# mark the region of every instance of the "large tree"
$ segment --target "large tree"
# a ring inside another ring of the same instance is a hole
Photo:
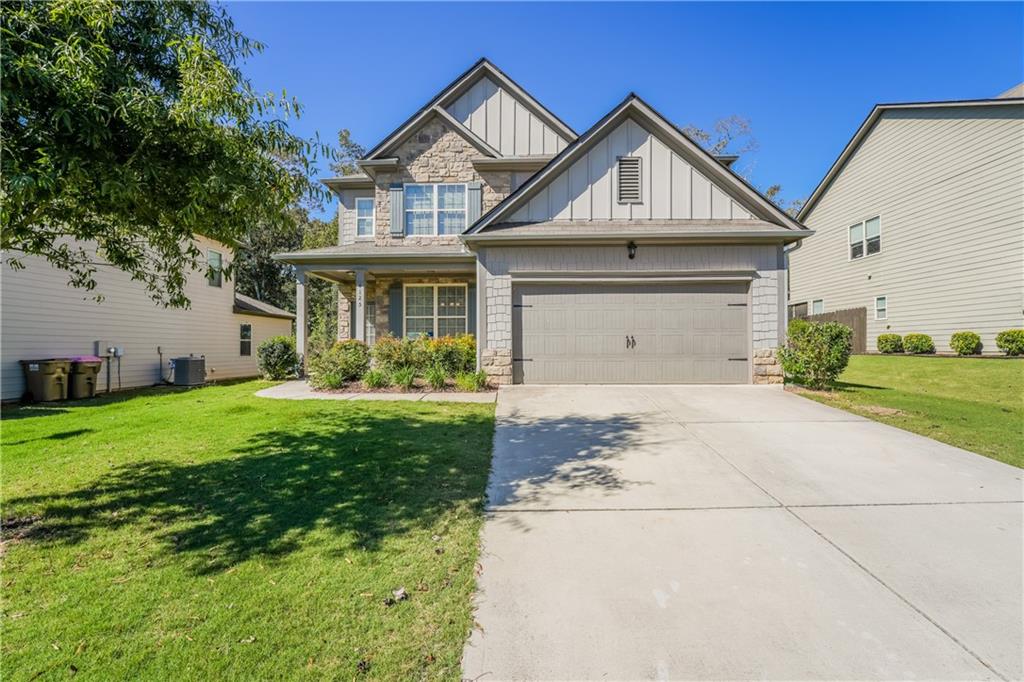
[[[95,244],[103,260],[130,273],[159,302],[173,306],[189,305],[183,289],[188,271],[205,266],[192,238],[202,234],[234,246],[255,225],[282,226],[296,219],[290,208],[321,191],[310,180],[319,145],[289,133],[287,119],[300,113],[300,106],[285,95],[258,94],[240,70],[240,62],[263,47],[238,32],[223,7],[196,0],[125,2],[118,0],[9,0],[2,3],[0,130],[2,165],[0,243],[6,260],[16,268],[24,255],[39,255],[68,272],[71,285],[94,290],[96,268],[88,244]]]

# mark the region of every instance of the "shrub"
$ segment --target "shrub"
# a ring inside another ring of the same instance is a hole
[[[268,379],[281,380],[293,375],[297,372],[299,363],[294,338],[287,336],[277,336],[266,339],[258,347],[257,352],[258,366],[263,376]]]
[[[424,372],[432,365],[431,358],[431,341],[427,336],[399,339],[389,335],[383,337],[375,343],[371,353],[375,366],[383,371],[392,373],[398,370],[411,367],[418,373]]]
[[[998,349],[1010,356],[1016,356],[1024,354],[1024,329],[1010,329],[998,333],[996,337],[996,345]]]
[[[877,337],[876,345],[879,352],[884,354],[899,353],[903,353],[903,345],[901,336],[893,333],[884,333]]]
[[[786,346],[780,349],[778,355],[786,374],[795,379],[806,383],[813,388],[824,388],[831,385],[848,364],[852,334],[852,329],[837,322],[814,323],[795,319],[789,326]]]
[[[950,341],[950,346],[959,356],[973,355],[980,352],[981,341],[980,337],[977,333],[970,331],[959,331],[952,334]]]
[[[364,342],[356,340],[346,340],[336,343],[324,352],[310,358],[307,369],[310,384],[316,388],[338,388],[346,382],[358,380],[369,368],[369,350]]]
[[[474,336],[467,334],[456,336],[448,336],[430,340],[430,366],[440,366],[447,376],[454,376],[461,372],[471,372],[476,364],[476,349]]]
[[[462,372],[456,375],[455,380],[456,387],[461,391],[476,392],[483,390],[487,387],[488,377],[485,371],[481,370],[476,372]]]
[[[912,333],[904,335],[903,340],[904,349],[907,353],[916,354],[927,354],[934,353],[935,349],[933,341],[929,335],[917,333]]]
[[[387,373],[379,369],[374,368],[367,371],[363,376],[362,380],[365,387],[369,389],[384,388],[390,384],[390,378]]]
[[[435,365],[427,370],[425,374],[425,378],[427,382],[433,389],[438,390],[444,388],[447,375],[444,369],[440,365]]]
[[[412,367],[407,367],[396,370],[392,373],[391,378],[392,383],[403,389],[408,390],[414,387],[416,375],[416,370]]]

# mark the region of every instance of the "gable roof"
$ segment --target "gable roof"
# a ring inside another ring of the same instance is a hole
[[[811,211],[851,157],[856,151],[885,111],[904,109],[916,109],[1018,105],[1024,103],[1024,98],[1011,96],[1013,89],[996,98],[989,99],[888,103],[878,104],[874,106],[812,193],[799,212],[798,219],[803,220]]]
[[[476,234],[510,216],[568,168],[619,124],[629,118],[634,118],[649,126],[652,134],[657,134],[687,155],[701,172],[721,187],[729,190],[747,206],[755,216],[780,225],[788,230],[810,233],[806,228],[771,202],[742,178],[691,139],[681,130],[634,93],[630,93],[626,98],[514,192],[466,230],[463,235]]]
[[[443,115],[447,124],[468,139],[480,142],[487,144],[465,126],[445,111],[445,107],[479,80],[488,76],[517,98],[544,122],[571,142],[577,138],[575,131],[539,102],[486,58],[482,58],[444,88],[419,110],[394,130],[364,156],[364,160],[374,159],[385,155],[417,129],[428,116]],[[487,154],[491,156],[501,156],[489,144]]]
[[[236,292],[234,296],[233,312],[237,314],[253,315],[286,319],[295,319],[295,314],[259,300]]]

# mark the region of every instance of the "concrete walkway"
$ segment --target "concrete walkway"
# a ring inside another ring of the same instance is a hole
[[[1022,470],[767,387],[513,387],[499,393],[497,426],[474,629],[463,656],[464,677],[475,680],[630,679],[1019,679],[1022,675]]]
[[[302,380],[291,380],[256,392],[256,396],[266,398],[300,400],[308,399],[327,400],[356,400],[401,401],[450,402],[477,403],[495,403],[497,392],[464,393],[454,392],[378,392],[371,393],[361,392],[325,392],[315,390]]]

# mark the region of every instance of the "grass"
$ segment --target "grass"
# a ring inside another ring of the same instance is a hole
[[[461,650],[471,625],[471,597],[493,430],[493,405],[326,401],[274,401],[252,396],[265,382],[248,382],[183,391],[163,389],[57,407],[27,407],[3,412],[3,567],[2,658],[6,680],[55,679],[265,679],[295,678],[458,679]],[[390,604],[394,589],[405,587],[410,598]]]
[[[1012,360],[899,356],[852,356],[835,392],[800,391],[812,399],[1020,467],[1024,467],[1024,361]]]

